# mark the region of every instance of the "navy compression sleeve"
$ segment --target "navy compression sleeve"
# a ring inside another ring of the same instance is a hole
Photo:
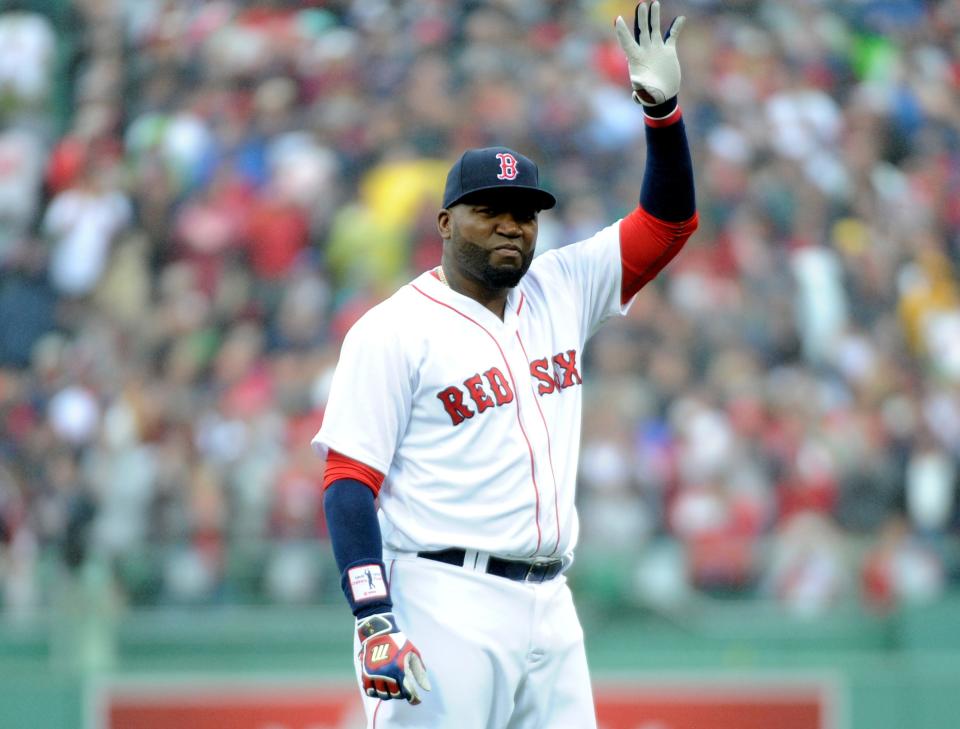
[[[693,171],[680,108],[674,97],[663,104],[645,109],[647,157],[639,207],[620,221],[620,235],[622,269],[621,302],[625,304],[676,256],[697,227],[698,223],[695,206]]]
[[[334,555],[342,576],[341,585],[356,617],[361,618],[377,613],[388,612],[393,608],[388,592],[385,597],[359,601],[354,598],[354,593],[349,582],[349,575],[352,568],[378,564],[386,579],[386,573],[382,558],[382,546],[380,526],[377,517],[374,496],[370,488],[359,481],[344,478],[334,481],[324,492],[324,509]]]
[[[646,109],[646,128],[647,158],[639,203],[649,214],[664,221],[681,222],[689,220],[696,212],[693,169],[685,128],[676,96],[659,105]]]

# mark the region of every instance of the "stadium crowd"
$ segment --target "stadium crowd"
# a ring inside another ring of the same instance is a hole
[[[49,577],[96,559],[115,570],[117,590],[133,604],[337,600],[336,575],[323,577],[322,462],[310,449],[342,336],[359,314],[440,258],[434,223],[445,170],[464,147],[505,143],[535,158],[560,205],[541,217],[540,251],[585,238],[636,205],[644,154],[642,122],[610,24],[633,3],[583,0],[391,1],[24,0],[2,4],[0,41],[0,603],[12,614],[43,604]],[[960,8],[959,0],[664,0],[666,15],[686,13],[681,100],[693,148],[701,226],[685,251],[638,298],[629,316],[602,329],[587,352],[584,438],[579,499],[584,553],[630,556],[629,598],[667,609],[704,593],[763,596],[810,617],[852,600],[881,611],[935,597],[959,581],[957,492],[960,445]],[[71,114],[55,113],[66,92]]]

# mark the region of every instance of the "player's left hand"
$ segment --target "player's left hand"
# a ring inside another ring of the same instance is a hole
[[[391,613],[374,614],[358,621],[357,628],[361,643],[359,658],[361,665],[363,690],[369,696],[386,700],[398,698],[406,699],[414,705],[421,703],[420,689],[430,691],[431,687],[420,653],[397,626],[396,621]]]
[[[666,41],[660,34],[660,3],[655,0],[648,6],[648,2],[639,2],[636,8],[634,28],[632,33],[621,15],[616,20],[616,31],[619,42],[627,58],[631,83],[634,90],[633,97],[636,102],[649,107],[662,103],[679,94],[681,71],[676,49],[676,42],[685,21],[684,16],[676,17],[668,31]]]

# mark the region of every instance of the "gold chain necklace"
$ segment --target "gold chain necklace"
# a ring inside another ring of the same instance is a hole
[[[441,264],[437,269],[438,277],[441,282],[442,283],[449,288],[451,288],[447,280],[443,269]]]

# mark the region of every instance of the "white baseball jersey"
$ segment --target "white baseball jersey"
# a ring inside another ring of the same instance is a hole
[[[582,355],[585,342],[605,319],[628,310],[621,302],[621,263],[618,223],[587,240],[538,256],[518,286],[509,292],[503,321],[481,304],[450,289],[431,272],[424,273],[363,316],[346,335],[322,426],[312,443],[322,455],[330,448],[386,474],[380,494],[379,518],[385,547],[398,553],[461,547],[519,559],[559,556],[569,562],[579,532],[574,503],[580,439],[582,391]]]

